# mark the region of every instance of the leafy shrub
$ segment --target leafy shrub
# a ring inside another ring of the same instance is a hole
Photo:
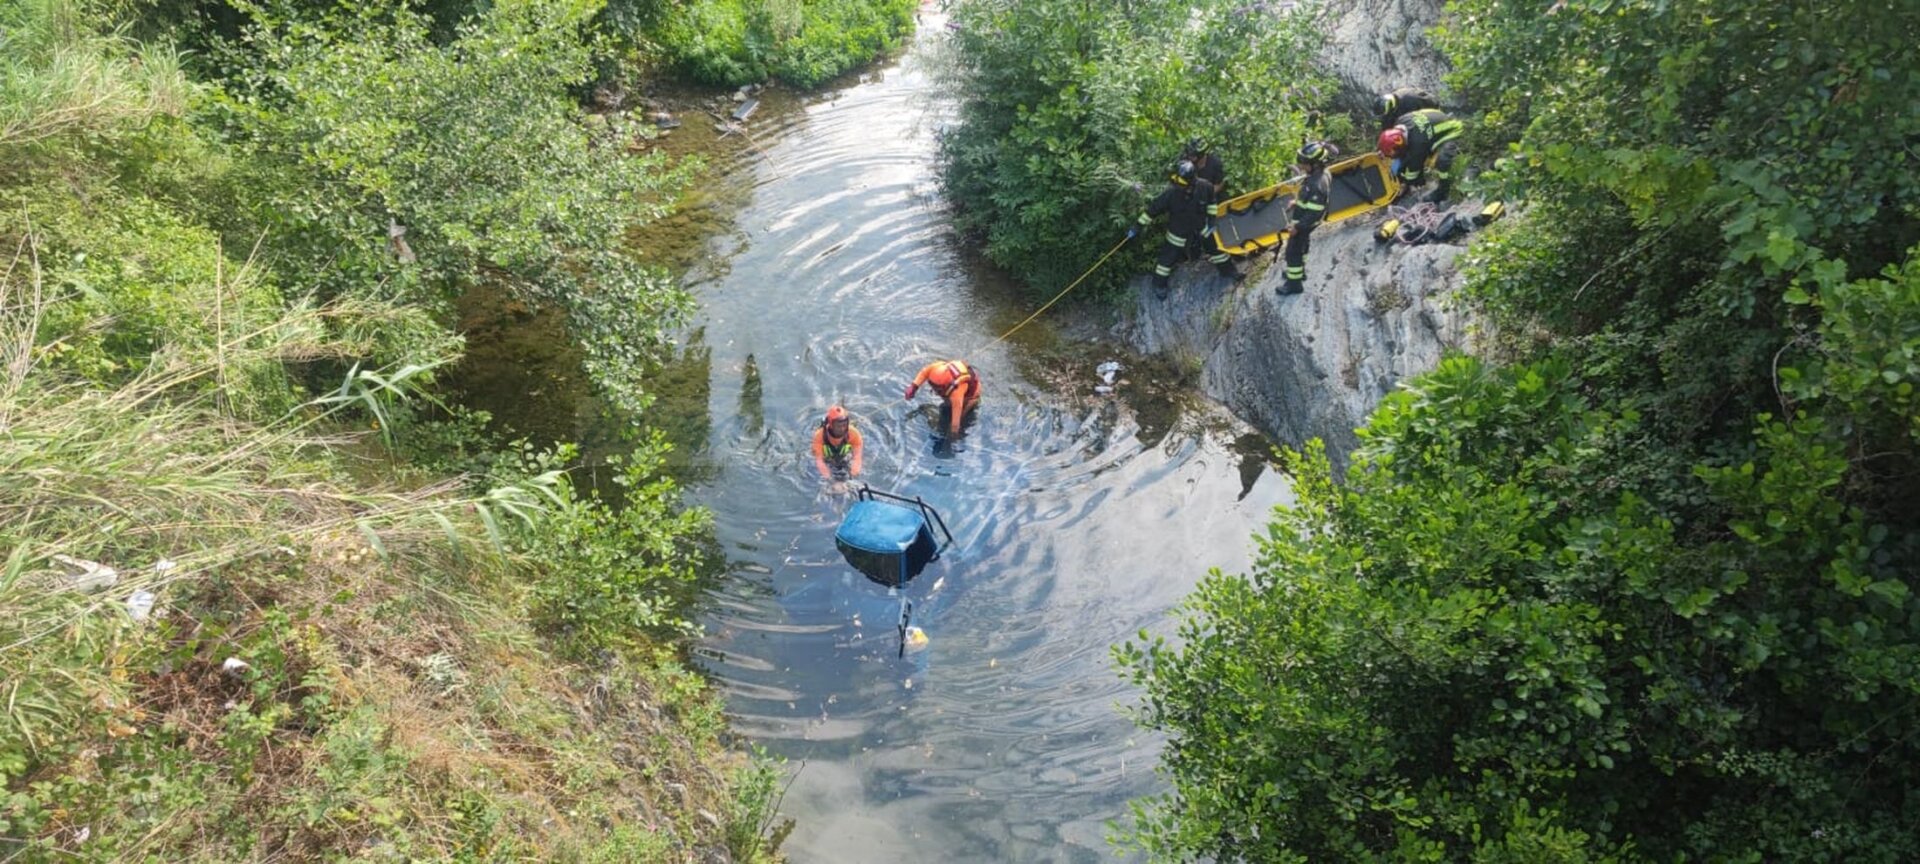
[[[799,0],[766,0],[768,30],[776,36],[768,66],[772,76],[800,87],[814,87],[893,50],[912,29],[917,0],[816,0],[804,3]]]
[[[1903,791],[1917,781],[1913,701],[1920,693],[1920,605],[1910,583],[1920,556],[1920,528],[1906,511],[1896,523],[1853,502],[1847,478],[1861,475],[1836,426],[1806,413],[1790,423],[1762,417],[1744,461],[1647,481],[1685,489],[1654,490],[1615,473],[1644,443],[1637,414],[1592,406],[1566,365],[1552,362],[1496,370],[1456,357],[1380,406],[1345,487],[1333,485],[1322,455],[1293,456],[1301,498],[1270,527],[1251,575],[1209,577],[1190,602],[1177,648],[1156,640],[1122,646],[1117,658],[1148,691],[1141,721],[1174,734],[1164,757],[1175,791],[1140,811],[1132,841],[1170,860],[1204,856],[1243,861],[1392,860],[1907,860],[1919,853]],[[1909,317],[1899,328],[1907,345],[1920,345],[1920,327]],[[1692,498],[1693,508],[1663,508],[1654,502]]]
[[[218,340],[252,332],[280,315],[280,298],[259,269],[224,258],[214,233],[185,221],[164,204],[142,197],[129,197],[102,183],[75,195],[71,180],[58,190],[41,184],[0,192],[7,216],[1,233],[16,249],[32,225],[43,285],[56,302],[40,325],[61,365],[95,381],[109,384],[143,368],[163,346],[196,357],[213,358]]]
[[[601,18],[601,26],[630,42],[646,41],[658,47],[668,65],[694,81],[731,87],[776,78],[801,87],[815,87],[842,73],[873,60],[897,46],[913,26],[917,0],[697,0],[671,4],[656,0],[611,0]]]
[[[1331,94],[1327,81],[1309,65],[1318,41],[1309,15],[1222,0],[1193,3],[1159,0],[1116,4],[1049,0],[981,2],[958,5],[954,18],[959,27],[948,69],[951,87],[961,98],[959,122],[942,136],[942,177],[959,229],[983,241],[986,255],[1034,289],[1049,292],[1065,285],[1115,244],[1167,176],[1168,168],[1190,136],[1206,137],[1226,162],[1229,183],[1245,191],[1284,177],[1307,130],[1304,111]],[[1128,270],[1115,262],[1097,280],[1116,285]]]
[[[1902,108],[1920,100],[1920,75],[1906,59],[1909,36],[1920,31],[1920,10],[1869,2],[1778,11],[1736,2],[1704,2],[1681,9],[1656,0],[1515,3],[1470,1],[1460,4],[1441,41],[1458,67],[1453,82],[1484,111],[1488,137],[1508,135],[1510,156],[1489,180],[1509,194],[1547,205],[1539,212],[1555,232],[1586,248],[1549,256],[1523,255],[1500,236],[1481,249],[1469,274],[1471,288],[1499,321],[1543,319],[1569,339],[1630,337],[1609,354],[1663,386],[1683,390],[1695,379],[1721,383],[1665,402],[1677,426],[1710,427],[1713,435],[1743,433],[1753,410],[1772,401],[1768,383],[1786,309],[1780,299],[1792,284],[1818,292],[1891,265],[1920,237],[1920,188],[1908,142],[1920,133],[1920,118]],[[1831,17],[1876,21],[1871,28],[1830,28],[1818,23]]]
[[[274,231],[288,277],[317,283],[322,295],[371,294],[442,306],[474,279],[498,280],[528,301],[564,307],[596,375],[622,403],[639,404],[638,370],[686,308],[685,293],[617,242],[633,224],[665,212],[685,175],[654,156],[627,152],[639,127],[615,122],[594,133],[568,92],[590,76],[593,58],[583,33],[590,7],[556,0],[519,0],[495,4],[443,47],[432,42],[427,21],[402,10],[367,10],[361,19],[282,19],[260,12],[236,63],[244,72],[200,119],[221,125],[246,157],[235,183],[250,224]]]
[[[702,542],[710,516],[702,509],[681,507],[675,482],[659,474],[665,447],[657,440],[610,465],[623,494],[617,505],[575,492],[568,484],[557,484],[550,508],[538,520],[530,520],[517,542],[541,574],[532,584],[534,622],[555,635],[574,655],[640,646],[648,640],[683,634],[687,624],[682,614],[706,551]],[[552,472],[571,457],[570,448],[533,459],[526,470]]]

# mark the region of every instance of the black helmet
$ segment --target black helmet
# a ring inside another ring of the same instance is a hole
[[[1313,140],[1306,143],[1298,151],[1296,157],[1299,164],[1316,165],[1325,164],[1333,159],[1338,153],[1332,144],[1324,141]]]
[[[1376,101],[1377,114],[1383,118],[1393,118],[1397,103],[1397,97],[1392,93],[1384,93],[1379,95]]]
[[[1208,142],[1202,137],[1196,136],[1189,139],[1185,145],[1184,156],[1191,158],[1199,156],[1209,152]]]
[[[1181,159],[1174,164],[1173,169],[1173,178],[1183,183],[1192,179],[1194,175],[1195,167],[1192,161],[1187,159]]]

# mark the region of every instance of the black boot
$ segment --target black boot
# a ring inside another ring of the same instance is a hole
[[[1230,262],[1225,262],[1217,265],[1217,269],[1220,276],[1237,285],[1245,279],[1246,275],[1242,273]]]
[[[1170,281],[1170,277],[1157,275],[1153,278],[1153,287],[1156,298],[1164,300],[1169,295]]]
[[[1299,280],[1288,279],[1276,288],[1276,293],[1281,296],[1285,296],[1302,293],[1304,290],[1304,284]]]

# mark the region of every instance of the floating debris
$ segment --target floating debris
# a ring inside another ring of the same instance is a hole
[[[1095,386],[1094,391],[1101,395],[1109,395],[1114,392],[1114,383],[1117,375],[1123,368],[1121,364],[1113,360],[1109,360],[1099,364],[1096,368],[1096,373],[1101,379],[1103,383]]]

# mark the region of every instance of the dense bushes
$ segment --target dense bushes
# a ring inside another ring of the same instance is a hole
[[[1807,414],[1791,424],[1764,417],[1739,462],[1642,476],[1651,437],[1637,413],[1595,406],[1564,362],[1550,361],[1498,370],[1458,357],[1386,402],[1372,418],[1348,485],[1333,484],[1319,455],[1294,461],[1301,497],[1271,528],[1248,577],[1211,576],[1192,599],[1179,646],[1127,645],[1119,656],[1149,693],[1142,722],[1177,732],[1164,757],[1177,793],[1143,812],[1135,840],[1168,860],[1204,856],[1247,861],[1388,860],[1908,860],[1919,853],[1904,790],[1920,780],[1913,701],[1920,696],[1920,607],[1910,585],[1920,550],[1920,526],[1877,516],[1845,488],[1860,478],[1834,425]],[[1909,350],[1920,348],[1920,323],[1910,310],[1901,324]],[[1920,291],[1910,272],[1899,287],[1868,282],[1862,292]]]
[[[593,59],[582,32],[593,10],[583,4],[516,1],[496,4],[441,45],[431,40],[427,20],[389,9],[345,19],[257,16],[241,46],[225,50],[243,69],[196,118],[216,128],[241,157],[228,177],[242,222],[226,222],[232,235],[261,228],[274,232],[277,265],[323,296],[372,294],[441,309],[476,279],[502,284],[530,303],[562,307],[601,382],[617,397],[636,396],[640,367],[684,309],[687,299],[667,278],[615,241],[632,225],[665,211],[685,176],[655,157],[626,152],[639,130],[614,121],[590,128],[567,90],[589,80]]]
[[[1487,110],[1481,127],[1512,140],[1508,159],[1483,181],[1529,201],[1523,216],[1486,234],[1468,255],[1468,290],[1490,317],[1504,369],[1456,358],[1387,400],[1371,420],[1345,486],[1335,486],[1319,458],[1297,459],[1302,499],[1273,524],[1251,575],[1211,577],[1192,601],[1180,647],[1139,643],[1121,648],[1121,660],[1149,692],[1142,720],[1174,734],[1166,756],[1175,791],[1142,809],[1132,840],[1166,857],[1235,860],[1771,860],[1904,861],[1920,855],[1910,790],[1920,779],[1919,503],[1911,480],[1919,472],[1920,194],[1910,142],[1920,135],[1920,72],[1906,55],[1920,25],[1913,9],[1872,3],[1781,12],[1740,3],[1522,2],[1456,2],[1446,38],[1460,89]],[[1830,28],[1814,18],[1856,16],[1874,27]]]
[[[1017,3],[980,0],[959,5],[949,71],[961,104],[958,122],[943,135],[943,179],[959,228],[982,241],[987,256],[1039,291],[1057,290],[1115,245],[1150,196],[1157,194],[1188,137],[1205,137],[1224,158],[1230,184],[1245,191],[1289,174],[1293,153],[1308,131],[1303,112],[1331,94],[1323,78],[1310,68],[1316,38],[1307,14],[1273,11],[1264,4],[1159,0],[1115,4],[1044,0]],[[1101,278],[1110,286],[1126,275],[1126,266],[1109,266]]]
[[[732,86],[775,78],[803,87],[815,87],[896,47],[912,29],[917,0],[696,0],[672,4],[657,0],[613,0],[605,14],[608,29],[632,39],[652,41],[663,52],[665,62],[698,82]]]

